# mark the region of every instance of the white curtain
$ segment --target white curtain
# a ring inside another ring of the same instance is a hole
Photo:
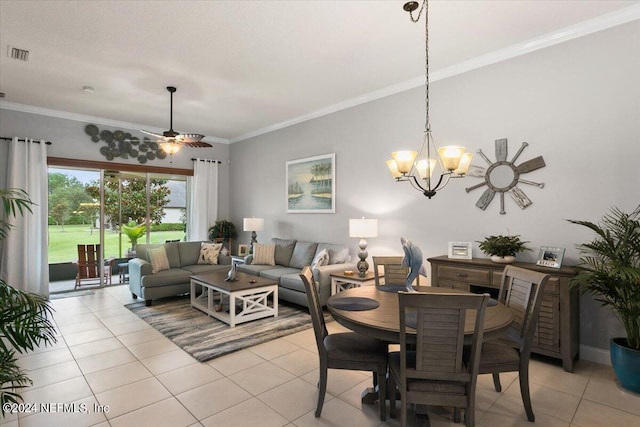
[[[217,218],[218,204],[218,165],[217,161],[194,159],[194,176],[188,180],[190,192],[188,208],[187,235],[187,240],[191,241],[208,240],[208,230],[215,222]]]
[[[46,149],[45,141],[35,142],[31,140],[20,141],[14,137],[10,144],[8,155],[6,183],[7,188],[19,188],[27,192],[34,205],[30,206],[33,211],[9,220],[16,227],[10,230],[3,246],[0,276],[7,283],[15,288],[28,291],[48,297],[49,293],[48,242],[47,224],[48,208],[48,175]]]

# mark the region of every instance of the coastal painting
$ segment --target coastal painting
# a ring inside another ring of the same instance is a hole
[[[335,213],[335,153],[289,161],[286,161],[287,213]]]

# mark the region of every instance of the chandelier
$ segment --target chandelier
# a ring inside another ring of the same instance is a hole
[[[429,55],[428,0],[423,0],[422,5],[414,1],[405,3],[403,9],[409,13],[412,22],[417,23],[424,9],[425,17],[425,100],[426,111],[423,140],[419,151],[396,151],[392,153],[392,158],[386,162],[389,169],[396,182],[408,181],[415,189],[422,192],[426,197],[431,198],[448,183],[451,178],[459,178],[464,177],[469,168],[473,154],[466,152],[466,147],[456,146],[446,146],[438,148],[433,139],[430,122],[429,109]],[[413,12],[417,10],[420,5],[420,9],[414,18]]]

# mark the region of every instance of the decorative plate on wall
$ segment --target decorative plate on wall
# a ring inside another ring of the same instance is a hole
[[[156,142],[144,137],[142,141],[137,137],[133,136],[128,132],[120,130],[111,131],[107,130],[100,131],[96,125],[92,124],[88,124],[85,128],[85,133],[90,137],[92,142],[97,143],[102,142],[106,144],[99,147],[99,151],[107,160],[112,161],[117,158],[126,159],[136,159],[140,164],[144,164],[155,159],[164,159],[167,155],[159,146]]]

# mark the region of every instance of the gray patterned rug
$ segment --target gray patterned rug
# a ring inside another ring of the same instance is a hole
[[[243,323],[232,328],[228,325],[190,306],[189,296],[184,296],[154,301],[152,306],[148,307],[142,301],[125,306],[196,359],[202,362],[242,349],[313,327],[307,308],[280,302],[278,318],[271,317]]]

